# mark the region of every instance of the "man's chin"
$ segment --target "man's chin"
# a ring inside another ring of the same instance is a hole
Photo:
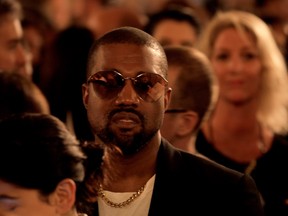
[[[142,149],[143,145],[141,146],[137,146],[133,145],[135,146],[130,146],[126,147],[128,146],[122,147],[124,146],[119,147],[121,150],[122,155],[126,156],[130,156],[134,155],[140,151]]]
[[[122,137],[124,136],[117,137],[116,144],[117,142],[117,147],[121,150],[122,154],[127,156],[136,154],[138,152],[142,149],[145,144],[144,145],[143,140],[139,139],[136,138],[139,136],[135,136],[135,135],[133,136],[128,136]]]

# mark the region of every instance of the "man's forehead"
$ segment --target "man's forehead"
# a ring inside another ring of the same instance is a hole
[[[151,66],[153,65],[153,69],[147,69],[147,71],[158,71],[159,74],[162,74],[162,68],[165,71],[166,66],[165,55],[163,57],[163,52],[161,52],[161,49],[156,49],[153,47],[142,44],[128,43],[110,43],[100,44],[93,52],[93,56],[91,56],[89,65],[90,71],[95,69],[99,70],[100,64],[104,64],[104,61],[110,65],[117,61],[121,63],[121,62],[126,63],[133,62],[137,60],[141,62]]]

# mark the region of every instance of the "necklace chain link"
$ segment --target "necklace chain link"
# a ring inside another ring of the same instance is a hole
[[[118,203],[112,201],[108,199],[106,195],[103,190],[102,184],[100,184],[99,187],[98,196],[100,196],[106,204],[112,207],[117,208],[122,208],[129,205],[130,204],[138,197],[141,195],[144,190],[146,184],[141,187],[138,191],[134,193],[125,201]]]

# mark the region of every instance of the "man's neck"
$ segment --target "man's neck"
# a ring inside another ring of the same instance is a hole
[[[103,164],[102,168],[103,174],[103,180],[102,184],[104,189],[116,192],[127,192],[136,191],[142,186],[154,175],[156,170],[156,166],[157,156],[160,145],[161,138],[159,134],[138,152],[133,155],[122,155],[120,152],[108,150],[105,151],[103,159]]]

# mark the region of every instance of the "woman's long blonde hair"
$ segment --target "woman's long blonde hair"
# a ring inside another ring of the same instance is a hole
[[[219,33],[228,28],[234,28],[242,34],[248,32],[254,37],[259,52],[263,70],[262,73],[262,78],[259,109],[258,108],[257,117],[260,123],[268,127],[275,133],[286,134],[288,130],[288,84],[286,63],[285,62],[284,57],[276,43],[270,29],[266,23],[254,14],[242,11],[229,11],[225,12],[219,12],[208,24],[200,37],[199,45],[197,44],[198,48],[207,55],[210,60],[214,44],[214,43]]]

